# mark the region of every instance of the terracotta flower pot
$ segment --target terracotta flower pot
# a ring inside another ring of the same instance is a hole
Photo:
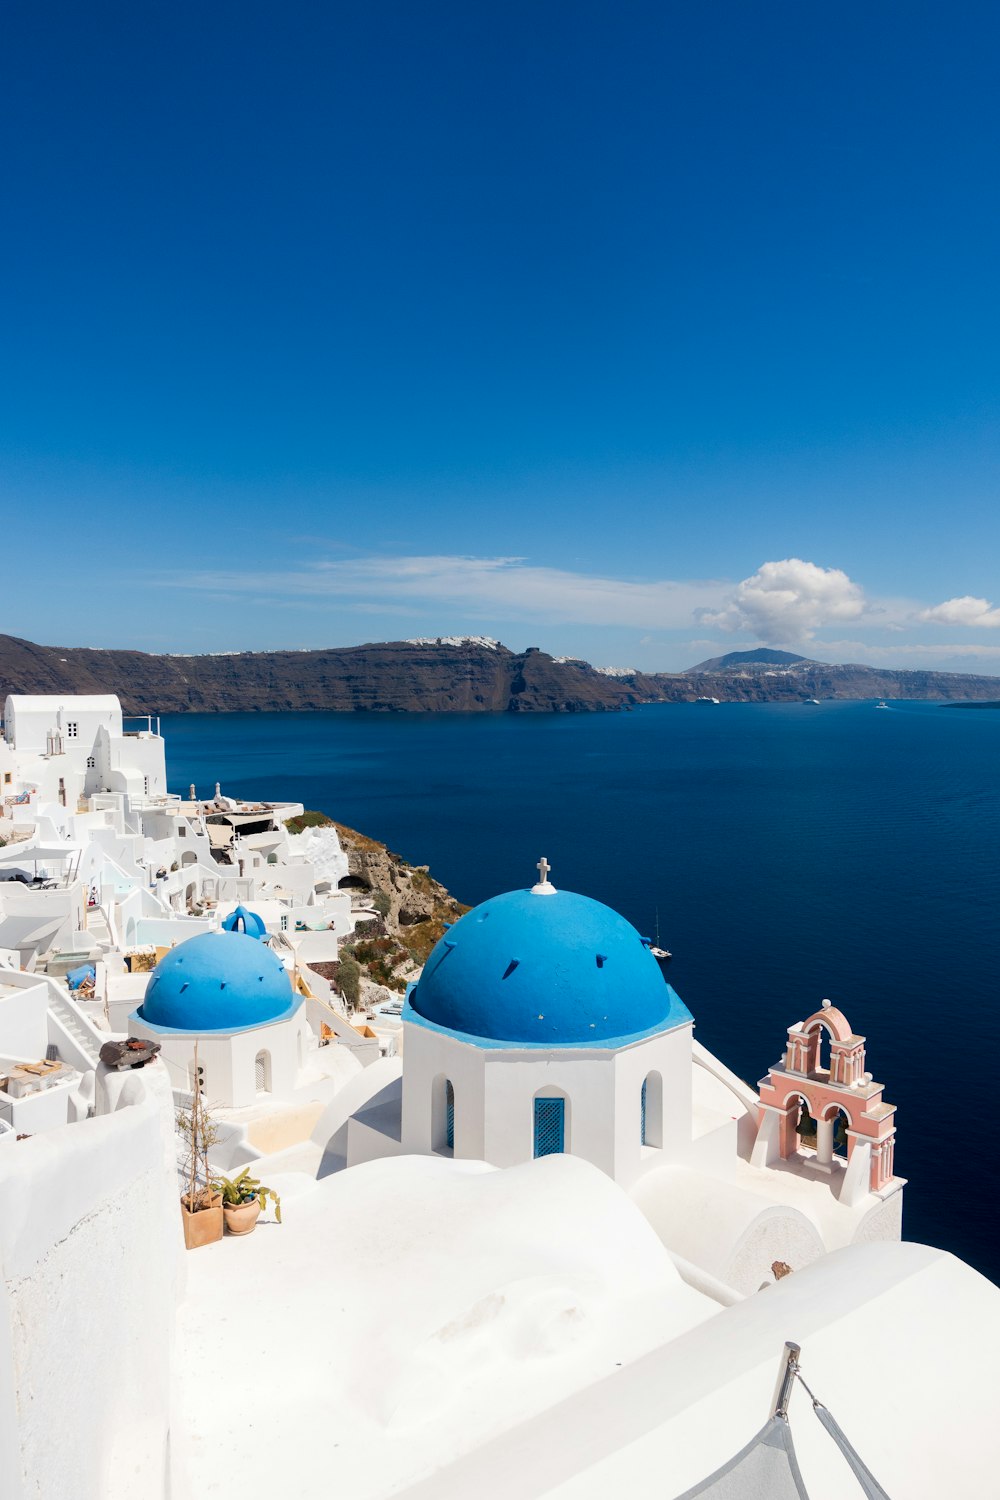
[[[182,1196],[181,1209],[186,1249],[192,1249],[222,1239],[224,1227],[221,1203],[191,1211]]]
[[[260,1199],[256,1198],[238,1205],[223,1205],[226,1232],[237,1235],[249,1234],[254,1229],[262,1207]]]

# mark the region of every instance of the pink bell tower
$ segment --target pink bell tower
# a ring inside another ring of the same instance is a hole
[[[752,1158],[756,1164],[800,1156],[814,1167],[832,1171],[834,1134],[838,1113],[846,1118],[848,1176],[857,1181],[861,1160],[850,1166],[860,1148],[868,1168],[857,1188],[881,1195],[903,1184],[894,1174],[895,1106],[883,1101],[883,1087],[865,1069],[865,1038],[853,1033],[843,1013],[825,999],[820,1010],[788,1028],[788,1041],[783,1059],[774,1065],[759,1086],[760,1101],[757,1140]],[[798,1130],[802,1102],[816,1124],[815,1155],[807,1156],[812,1147],[804,1145]],[[821,1048],[825,1038],[829,1037],[829,1067],[822,1065]]]

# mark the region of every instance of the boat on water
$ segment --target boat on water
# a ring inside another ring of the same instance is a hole
[[[672,957],[672,953],[661,946],[660,940],[658,910],[657,908],[655,922],[655,942],[649,944],[649,951],[658,962],[668,962]]]
[[[704,703],[719,704],[720,700],[716,697],[712,696],[699,696],[695,701],[699,703]]]
[[[876,708],[881,709],[888,709],[889,707],[888,702],[881,700],[876,704]]]
[[[818,706],[820,702],[817,698],[813,697],[805,700],[804,701],[806,705],[814,705]]]

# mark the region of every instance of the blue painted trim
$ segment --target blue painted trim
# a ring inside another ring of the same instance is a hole
[[[693,1023],[694,1018],[670,986],[666,986],[669,996],[669,1008],[666,1016],[660,1023],[642,1032],[610,1038],[569,1042],[507,1040],[481,1037],[447,1028],[428,1020],[417,1012],[410,1003],[410,994],[416,986],[411,982],[407,987],[402,1014],[402,1022],[417,1025],[429,1031],[486,1050],[529,1052],[591,1051],[604,1052],[613,1051]]]
[[[142,1012],[144,1008],[140,1005],[129,1017],[129,1023],[137,1019],[149,1031],[167,1036],[234,1035],[244,1032],[258,1030],[290,1018],[297,1013],[304,1001],[304,996],[296,996],[285,1011],[264,1021],[259,1021],[240,1027],[224,1026],[212,1027],[202,1026],[196,1029],[178,1028],[170,1027],[147,1021]]]

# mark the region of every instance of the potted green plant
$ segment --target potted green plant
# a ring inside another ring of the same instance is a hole
[[[273,1202],[276,1222],[281,1223],[280,1196],[250,1175],[250,1168],[246,1167],[235,1179],[221,1177],[213,1181],[212,1188],[221,1194],[222,1208],[226,1232],[236,1235],[248,1234],[255,1228],[258,1217],[266,1207],[269,1199]]]
[[[186,1248],[196,1248],[220,1239],[224,1231],[222,1196],[210,1178],[209,1153],[217,1138],[217,1131],[202,1097],[197,1059],[197,1042],[195,1048],[195,1086],[188,1109],[177,1111],[177,1128],[185,1147],[184,1172],[187,1186],[180,1200]]]

